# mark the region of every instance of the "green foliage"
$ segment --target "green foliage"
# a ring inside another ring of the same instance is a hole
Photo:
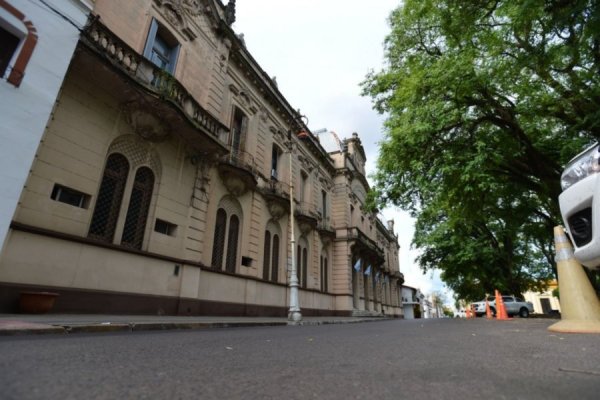
[[[407,0],[390,15],[391,32],[386,41],[387,68],[368,74],[363,84],[363,93],[371,97],[377,110],[386,114],[386,136],[381,144],[372,202],[379,207],[391,203],[411,212],[417,220],[413,245],[422,251],[418,261],[423,270],[438,268],[444,281],[462,298],[478,300],[495,289],[517,295],[528,289],[538,289],[553,273],[552,227],[560,223],[557,199],[560,192],[559,179],[564,164],[587,144],[600,138],[600,7],[597,1],[523,0]]]

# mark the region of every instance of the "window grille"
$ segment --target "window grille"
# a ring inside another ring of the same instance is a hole
[[[271,272],[271,281],[276,282],[278,281],[279,258],[279,237],[276,233],[275,235],[273,235],[272,255]]]
[[[213,245],[212,259],[211,263],[214,268],[221,269],[223,261],[224,255],[226,224],[227,217],[226,213],[224,209],[220,208],[217,212]]]
[[[141,249],[143,240],[154,183],[154,173],[147,167],[142,167],[137,170],[133,185],[129,204],[124,226],[121,242],[124,245],[137,249]]]
[[[122,154],[114,153],[108,157],[97,198],[88,236],[92,238],[108,242],[112,242],[118,217],[129,169],[129,164],[126,158]]]
[[[328,291],[328,272],[327,268],[328,268],[327,262],[328,264],[327,257],[321,256],[321,260],[320,264],[321,268],[321,289],[324,293]]]
[[[269,279],[270,269],[270,263],[271,259],[270,250],[270,232],[266,231],[265,233],[264,252],[263,277],[264,281]]]
[[[300,285],[302,281],[302,272],[301,274],[302,268],[302,249],[299,244],[297,247],[296,259],[297,257],[296,264],[296,270],[298,282]]]
[[[239,224],[239,219],[236,215],[232,215],[230,219],[229,225],[228,240],[227,247],[226,270],[227,272],[236,273],[237,251],[238,242]]]
[[[303,288],[307,288],[307,275],[308,257],[307,248],[303,248],[302,265],[302,286]]]

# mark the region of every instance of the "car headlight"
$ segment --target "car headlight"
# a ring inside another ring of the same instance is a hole
[[[577,156],[568,163],[561,177],[561,186],[563,190],[565,190],[574,184],[587,177],[593,174],[600,172],[600,153],[598,144],[595,144]]]

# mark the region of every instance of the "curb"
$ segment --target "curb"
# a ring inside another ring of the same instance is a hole
[[[254,322],[250,321],[236,322],[168,322],[128,323],[114,323],[108,322],[89,324],[59,324],[55,325],[35,324],[12,320],[10,324],[0,325],[0,336],[9,336],[39,334],[62,334],[95,333],[131,332],[152,331],[181,330],[193,330],[247,327],[270,326],[311,326],[341,324],[348,324],[391,320],[391,318],[370,318],[368,319],[344,320],[314,320],[316,321],[305,320],[298,323],[291,323],[287,321],[283,321],[279,322],[275,321],[260,321]]]

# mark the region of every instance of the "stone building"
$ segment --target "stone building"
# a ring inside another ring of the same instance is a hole
[[[289,307],[289,277],[292,253],[298,269],[299,301],[303,315],[385,314],[402,316],[397,236],[390,221],[386,227],[364,204],[369,187],[365,177],[365,153],[357,134],[327,150],[247,50],[230,25],[235,21],[235,1],[224,4],[217,0],[95,0],[90,18],[81,35],[22,193],[0,259],[0,309],[13,312],[20,290],[52,291],[60,294],[53,311],[118,313],[285,316]],[[294,236],[289,222],[292,201],[294,206]]]

